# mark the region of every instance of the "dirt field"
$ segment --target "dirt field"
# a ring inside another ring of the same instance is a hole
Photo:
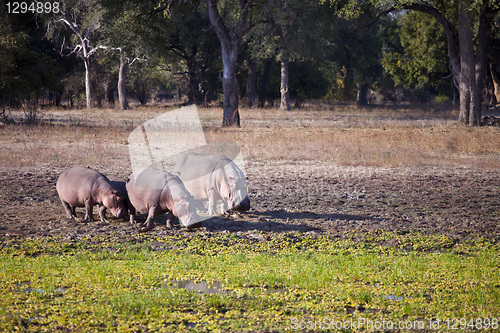
[[[246,167],[252,209],[247,213],[216,217],[203,222],[203,227],[196,231],[184,231],[178,225],[172,230],[165,230],[163,217],[151,234],[202,233],[210,234],[222,232],[238,233],[242,237],[265,241],[266,234],[294,232],[303,235],[326,233],[338,237],[348,237],[351,232],[412,231],[450,235],[456,242],[481,237],[496,241],[500,240],[500,130],[496,128],[468,129],[454,124],[455,116],[452,111],[440,113],[397,109],[368,110],[338,109],[317,111],[305,110],[281,113],[275,110],[242,110],[242,129],[218,129],[221,110],[200,110],[200,114],[208,141],[233,139],[240,145],[247,161]],[[131,172],[127,144],[128,133],[144,121],[167,110],[147,110],[117,111],[53,111],[44,113],[42,125],[29,127],[19,124],[9,124],[0,128],[0,158],[0,241],[6,241],[10,238],[31,238],[45,236],[60,236],[64,239],[77,239],[100,234],[110,237],[137,234],[139,227],[120,219],[112,219],[112,223],[68,221],[57,195],[55,185],[58,175],[70,165],[88,165],[106,174],[127,175]],[[76,211],[83,218],[83,209]],[[98,219],[96,207],[93,215]]]

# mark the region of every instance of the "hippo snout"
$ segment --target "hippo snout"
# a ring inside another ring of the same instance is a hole
[[[200,226],[201,224],[200,222],[202,219],[198,214],[194,213],[186,216],[180,217],[179,218],[180,221],[182,225],[188,228],[195,228]]]
[[[247,196],[237,205],[230,210],[237,211],[248,211],[250,208],[250,201],[248,197],[249,196]]]
[[[117,209],[112,209],[111,211],[113,215],[117,218],[123,218],[128,215],[128,210],[119,208]]]

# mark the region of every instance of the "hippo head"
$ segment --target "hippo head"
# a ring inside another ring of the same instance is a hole
[[[103,205],[110,210],[113,215],[118,218],[123,218],[128,214],[127,203],[127,198],[122,195],[120,195],[117,191],[113,190],[106,193],[103,198]]]
[[[175,201],[174,206],[172,213],[178,217],[183,226],[189,227],[190,226],[197,223],[201,220],[200,216],[196,212],[196,203],[193,197],[191,195],[184,197],[179,200]]]
[[[176,177],[179,181],[171,185],[171,195],[173,203],[173,206],[171,210],[174,215],[178,217],[183,226],[188,227],[192,225],[196,224],[202,220],[196,211],[197,204],[194,198],[185,187],[183,183]]]
[[[247,195],[240,203],[232,208],[231,209],[231,210],[236,211],[248,211],[250,208],[250,201]]]
[[[248,197],[247,185],[245,177],[241,172],[241,174],[234,169],[226,170],[226,181],[220,189],[220,193],[221,197],[225,199],[229,209],[234,210],[245,211],[250,209],[250,203]]]

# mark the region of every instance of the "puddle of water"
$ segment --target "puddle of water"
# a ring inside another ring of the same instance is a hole
[[[173,280],[162,284],[161,286],[171,289],[184,289],[194,291],[198,293],[211,294],[216,294],[221,295],[227,293],[221,290],[221,286],[219,282],[215,282],[211,284],[203,281],[196,283],[190,280]]]
[[[33,293],[35,292],[41,294],[46,292],[47,291],[41,288],[33,288],[29,287],[27,288],[23,288],[16,291],[21,292],[26,294],[29,293]],[[59,293],[65,293],[67,290],[67,288],[59,287],[54,290],[54,292]],[[20,283],[16,283],[16,285],[19,287],[24,287],[29,286],[32,284],[29,282],[24,282]]]
[[[23,293],[31,293],[35,292],[40,293],[40,294],[45,292],[45,290],[40,288],[27,288],[20,291]]]
[[[382,298],[384,298],[395,301],[399,301],[405,299],[405,297],[392,295],[381,295]],[[384,285],[377,283],[372,284],[377,288],[381,287]]]
[[[391,295],[381,295],[381,297],[386,298],[390,300],[399,301],[404,299],[404,297]]]

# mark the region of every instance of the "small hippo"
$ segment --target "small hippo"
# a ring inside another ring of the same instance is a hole
[[[106,176],[92,169],[78,166],[75,166],[63,172],[59,177],[56,184],[56,188],[62,203],[66,211],[68,218],[76,218],[75,207],[85,207],[86,211],[85,220],[90,222],[94,221],[92,214],[93,206],[99,205],[99,215],[102,222],[109,222],[105,217],[105,211],[107,207],[115,217],[122,218],[127,215],[126,198],[120,195],[120,191],[114,187]]]
[[[178,177],[167,172],[155,169],[150,166],[132,173],[127,181],[126,186],[130,202],[140,213],[148,213],[148,218],[139,232],[145,232],[154,228],[154,217],[161,214],[168,213],[166,224],[166,228],[172,228],[171,223],[175,215],[178,217],[182,225],[188,228],[195,228],[200,226],[200,218],[196,212],[196,202],[192,196]]]
[[[136,212],[134,207],[131,203],[129,199],[126,187],[126,180],[114,175],[109,175],[107,176],[112,186],[118,190],[118,194],[126,199],[126,206],[128,213],[129,211],[130,219],[130,223],[134,223],[135,221],[135,216]]]
[[[250,201],[248,197],[246,178],[243,173],[233,161],[226,157],[221,155],[200,155],[188,154],[181,157],[177,162],[174,168],[174,174],[178,174],[180,178],[184,183],[186,187],[198,202],[201,203],[208,201],[208,215],[217,215],[216,208],[217,200],[222,199],[222,211],[224,212],[228,209],[238,211],[248,211],[250,208]]]

